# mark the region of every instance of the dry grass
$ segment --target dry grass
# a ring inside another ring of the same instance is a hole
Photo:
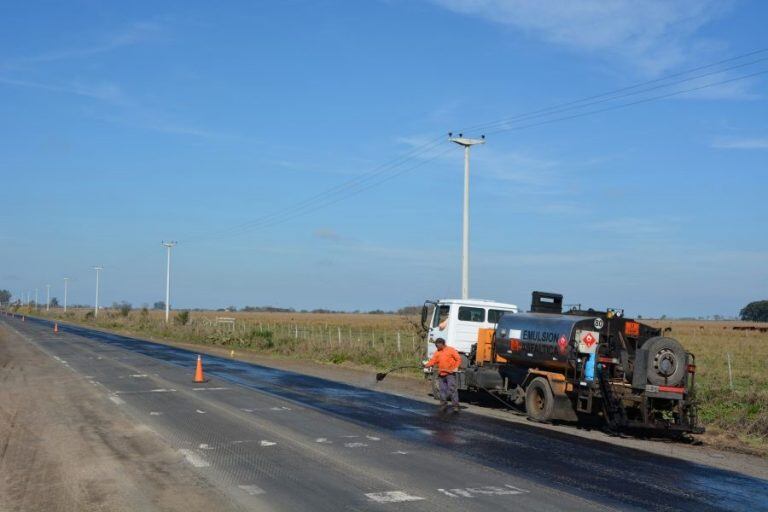
[[[341,364],[348,363],[378,368],[417,363],[425,353],[417,318],[392,315],[355,314],[216,312],[192,312],[187,325],[164,325],[162,311],[133,311],[126,318],[115,311],[105,310],[95,322],[88,310],[69,311],[66,320],[156,339],[219,345],[281,356]],[[695,354],[697,367],[696,388],[701,422],[709,430],[704,440],[718,446],[768,455],[768,332],[740,331],[732,327],[757,325],[737,322],[681,321],[649,321],[653,326],[673,328],[669,335],[680,341],[687,350]],[[217,317],[235,318],[235,327],[216,323]],[[54,316],[62,317],[61,312],[50,312]]]

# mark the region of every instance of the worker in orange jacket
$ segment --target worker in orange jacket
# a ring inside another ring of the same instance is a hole
[[[458,395],[457,382],[455,372],[459,369],[461,362],[461,358],[458,352],[452,347],[447,346],[444,339],[438,338],[435,342],[436,350],[431,359],[424,363],[424,368],[429,368],[437,366],[441,407],[446,408],[449,396],[455,412],[460,410]]]

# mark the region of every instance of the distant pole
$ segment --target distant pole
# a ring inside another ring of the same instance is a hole
[[[169,321],[170,307],[170,279],[171,257],[171,249],[178,243],[174,241],[175,242],[162,242],[161,246],[162,245],[166,247],[167,251],[167,262],[166,285],[165,314],[165,319],[166,325]]]
[[[35,288],[35,301],[34,299],[35,305],[35,310],[39,310],[39,303],[38,294],[38,290],[39,289]]]
[[[50,284],[47,284],[46,287],[46,300],[47,298],[46,307],[46,312],[49,312],[50,310]]]
[[[461,291],[463,299],[469,299],[469,172],[470,150],[471,146],[485,143],[485,138],[484,134],[480,139],[474,139],[466,138],[460,133],[458,137],[454,137],[449,132],[449,140],[459,145],[464,147],[465,158],[464,159],[464,186],[463,209],[462,251],[462,286]]]
[[[67,309],[68,283],[69,278],[68,277],[64,277],[64,295],[63,310],[66,314]]]
[[[98,314],[99,304],[99,291],[100,271],[104,269],[100,266],[96,266],[92,268],[96,271],[96,284],[95,301],[94,318],[97,318]]]

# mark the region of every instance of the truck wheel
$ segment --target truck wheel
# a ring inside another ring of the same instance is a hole
[[[661,385],[676,386],[681,383],[687,370],[687,355],[685,351],[678,341],[674,339],[666,337],[653,337],[643,344],[644,350],[647,346],[648,359],[647,372],[648,381],[654,385]]]
[[[554,407],[554,397],[548,381],[542,377],[535,377],[527,387],[525,395],[525,401],[526,411],[529,418],[535,421],[542,422],[547,422],[551,420]]]

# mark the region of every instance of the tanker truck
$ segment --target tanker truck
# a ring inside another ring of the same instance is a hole
[[[620,309],[594,310],[576,306],[564,312],[562,294],[533,291],[530,312],[521,313],[511,309],[494,318],[496,324],[477,328],[475,343],[461,352],[463,363],[458,373],[459,390],[487,392],[508,403],[523,406],[530,419],[541,422],[556,420],[576,421],[590,417],[602,417],[611,429],[661,430],[680,433],[702,433],[704,428],[698,427],[694,394],[695,356],[685,351],[677,340],[663,335],[661,330],[629,318]],[[427,326],[430,306],[434,317],[441,314],[441,301],[427,301],[422,311],[422,324],[429,333],[435,328]]]

